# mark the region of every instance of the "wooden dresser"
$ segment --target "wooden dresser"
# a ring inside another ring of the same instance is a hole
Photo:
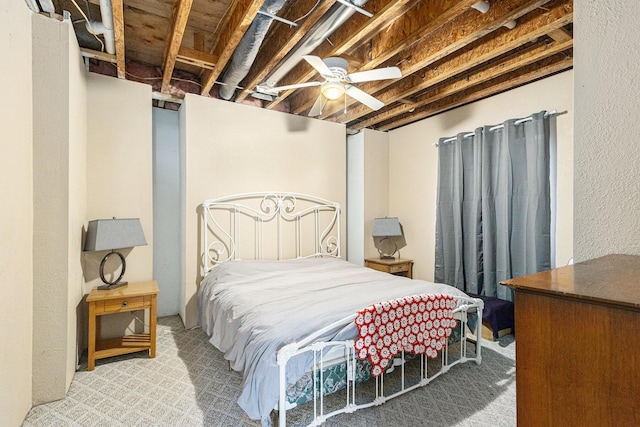
[[[640,307],[640,256],[624,255],[610,255],[573,265],[509,280],[501,283],[515,290],[517,423],[519,427],[536,426],[640,426]]]

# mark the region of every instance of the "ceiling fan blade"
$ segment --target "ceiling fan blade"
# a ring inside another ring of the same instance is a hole
[[[324,82],[311,81],[313,82],[307,82],[295,84],[276,87],[271,88],[267,86],[258,86],[258,91],[266,93],[270,93],[294,89],[308,87],[319,86]]]
[[[311,55],[304,55],[303,58],[315,69],[323,76],[328,77],[333,77],[333,73],[329,67],[325,64],[323,60],[319,57]]]
[[[389,67],[385,68],[382,68],[359,72],[352,73],[347,76],[348,81],[352,83],[356,83],[363,82],[380,80],[398,78],[402,77],[402,73],[398,67]]]
[[[346,94],[374,110],[378,110],[384,106],[384,103],[374,97],[363,91],[355,87],[350,85],[346,85]]]
[[[325,106],[328,101],[322,94],[320,94],[309,112],[308,116],[313,117],[320,116]]]

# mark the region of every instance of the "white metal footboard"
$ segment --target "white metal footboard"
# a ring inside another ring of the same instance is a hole
[[[358,358],[354,346],[354,340],[322,342],[316,342],[317,338],[355,320],[355,314],[332,324],[296,343],[289,344],[281,348],[276,356],[279,367],[279,427],[287,426],[286,372],[288,361],[293,357],[308,352],[313,352],[313,418],[308,426],[317,426],[323,423],[329,418],[340,414],[353,412],[367,407],[376,406],[419,387],[423,387],[458,364],[471,361],[481,364],[481,336],[483,303],[482,299],[454,297],[457,302],[457,307],[453,312],[461,327],[461,339],[458,358],[452,361],[449,360],[449,345],[445,346],[440,355],[440,369],[428,376],[427,369],[428,358],[424,355],[420,355],[420,379],[412,384],[407,384],[404,363],[400,365],[401,372],[400,389],[389,394],[385,394],[384,383],[384,374],[375,379],[375,396],[371,401],[356,403],[356,362]],[[324,382],[323,373],[327,348],[343,348],[346,359],[346,372],[347,376],[344,405],[326,412],[322,386]],[[467,321],[471,313],[475,314],[477,319],[475,329],[476,342],[473,356],[469,358],[467,344]],[[403,351],[401,355],[402,362],[406,359]],[[320,378],[318,391],[318,374]]]

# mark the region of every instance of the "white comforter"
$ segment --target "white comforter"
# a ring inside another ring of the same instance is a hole
[[[243,392],[237,402],[252,419],[262,419],[264,425],[269,425],[269,414],[278,401],[278,366],[276,360],[277,350],[286,344],[297,341],[331,323],[350,315],[371,304],[409,295],[428,293],[447,293],[451,295],[466,296],[463,292],[447,285],[399,277],[358,266],[342,260],[330,258],[312,258],[283,261],[230,261],[215,267],[203,281],[199,293],[201,327],[211,336],[210,342],[226,355],[233,369],[242,372],[244,376]],[[310,367],[306,359],[293,358],[287,368],[287,381],[292,384]],[[341,330],[330,333],[321,340],[357,338],[357,330],[351,322]]]

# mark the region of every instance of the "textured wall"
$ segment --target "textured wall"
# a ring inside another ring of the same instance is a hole
[[[199,220],[197,209],[203,200],[239,193],[258,191],[288,191],[309,194],[346,204],[346,134],[344,125],[187,94],[181,110],[181,149],[184,192],[185,249],[184,304],[180,310],[187,328],[196,323],[197,309],[196,289],[199,282]],[[343,214],[343,237],[346,222]]]
[[[88,73],[87,100],[88,109],[87,184],[88,193],[87,206],[88,220],[104,218],[140,218],[141,223],[148,245],[133,248],[126,256],[127,266],[124,280],[139,281],[152,279],[153,252],[152,175],[152,121],[151,88],[147,85]],[[105,252],[92,254],[85,253],[85,276],[87,292],[93,287],[102,283],[98,275],[98,269],[91,268],[91,258],[99,264]]]
[[[88,73],[87,78],[87,113],[88,117],[87,136],[87,220],[110,218],[139,218],[148,244],[123,251],[127,264],[124,280],[131,282],[153,280],[153,201],[152,168],[152,116],[151,87],[145,84]],[[86,293],[101,283],[98,272],[100,262],[107,251],[83,253],[83,263]],[[110,316],[109,322],[104,322],[102,330],[103,337],[120,336],[127,327],[135,328],[136,324],[131,312]],[[114,263],[114,269],[119,270],[118,263]]]
[[[392,215],[389,211],[389,152],[388,133],[364,129],[363,131],[348,138],[348,174],[347,191],[349,199],[348,208],[348,261],[364,266],[364,259],[379,256],[371,235],[374,218]]]
[[[83,297],[81,258],[82,232],[86,219],[86,96],[84,68],[72,25],[39,15],[33,15],[33,60],[35,65],[34,92],[34,163],[34,257],[39,260],[34,266],[34,279],[38,286],[34,288],[34,303],[36,307],[47,306],[47,310],[34,310],[34,324],[39,325],[34,331],[33,397],[34,405],[63,398],[73,378],[78,358],[77,340],[78,336],[77,312]]]
[[[87,166],[87,99],[86,74],[84,64],[72,25],[65,24],[68,30],[67,35],[69,42],[68,68],[69,90],[68,154],[69,158],[68,186],[69,190],[68,207],[68,258],[67,319],[67,362],[66,390],[70,386],[79,358],[84,350],[84,345],[86,338],[82,314],[86,306],[83,297],[85,293],[82,263],[83,236],[84,228],[87,222],[87,185],[86,180]]]
[[[573,255],[573,99],[572,86],[573,72],[569,71],[542,80],[392,131],[389,135],[390,181],[389,186],[390,213],[400,217],[405,228],[407,246],[403,251],[403,257],[415,259],[414,278],[433,280],[435,245],[435,207],[437,187],[437,149],[433,145],[441,136],[452,136],[459,132],[471,131],[480,125],[500,123],[510,118],[523,117],[540,110],[568,110],[568,114],[557,117],[557,144],[558,166],[557,196],[558,204],[556,248],[556,263],[564,266]]]
[[[363,220],[364,232],[364,258],[379,257],[379,253],[375,247],[371,234],[373,226],[373,221],[375,217],[398,216],[389,206],[389,133],[364,129],[364,215]],[[403,225],[402,218],[399,218]]]
[[[640,133],[639,114],[640,85],[637,80],[640,73],[640,32],[638,26],[640,3],[635,0],[593,0],[575,2],[575,60],[575,106],[576,110],[575,141],[575,260],[580,261],[612,253],[640,254],[640,146],[638,142]]]
[[[364,264],[365,253],[364,228],[364,189],[365,185],[364,176],[364,132],[360,132],[356,134],[348,136],[347,141],[347,207],[346,211],[347,221],[347,239],[348,243],[347,250],[347,260],[356,264]]]
[[[2,61],[0,68],[0,79],[8,84],[4,85],[3,93],[7,102],[0,103],[0,116],[2,123],[0,166],[0,181],[2,185],[0,192],[0,249],[0,339],[2,346],[0,353],[0,423],[4,426],[20,426],[31,405],[32,391],[31,377],[32,373],[32,329],[33,325],[32,228],[33,219],[32,188],[32,123],[32,89],[31,74],[32,68],[31,13],[23,2],[2,2],[0,9],[0,54]]]
[[[81,259],[82,228],[85,221],[86,193],[85,180],[86,114],[84,72],[79,50],[71,24],[33,14],[33,50],[34,78],[33,82],[34,144],[34,223],[34,259],[39,260],[34,265],[34,306],[47,308],[34,310],[34,328],[33,403],[38,404],[63,398],[72,380],[77,362],[77,309],[83,297]]]

